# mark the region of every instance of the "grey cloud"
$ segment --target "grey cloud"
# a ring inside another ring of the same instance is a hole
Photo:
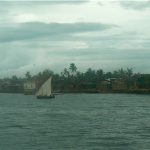
[[[129,67],[134,66],[141,71],[145,72],[149,70],[148,64],[150,63],[149,56],[150,38],[148,30],[147,30],[141,26],[143,33],[135,30],[128,29],[125,23],[123,28],[112,24],[92,23],[85,23],[81,22],[73,23],[50,23],[48,24],[40,22],[31,22],[19,24],[15,24],[13,19],[13,15],[18,14],[22,14],[25,12],[31,12],[38,13],[38,11],[33,11],[39,9],[43,10],[43,5],[55,5],[60,4],[65,6],[62,7],[74,7],[70,5],[79,4],[85,4],[89,0],[81,1],[65,1],[61,0],[56,2],[53,1],[49,2],[50,1],[41,2],[43,1],[7,2],[4,3],[0,2],[0,11],[1,15],[0,22],[0,53],[1,51],[0,60],[0,67],[1,73],[8,70],[12,71],[17,69],[16,74],[24,71],[36,69],[38,72],[42,68],[48,65],[55,71],[55,69],[59,71],[71,62],[75,62],[79,67],[83,68],[87,68],[89,63],[92,68],[99,67],[110,70],[114,67],[118,69],[120,67]],[[150,5],[148,1],[140,2],[137,1],[135,2],[130,1],[126,2],[124,1],[119,3],[125,8],[128,8],[138,10],[143,10],[149,7]],[[148,24],[148,15],[144,19],[143,24]],[[102,16],[106,18],[109,18],[110,13],[107,15]],[[50,8],[55,8],[52,6],[47,8],[51,14]],[[133,21],[138,24],[138,22],[133,17]],[[54,12],[54,18],[58,16]],[[70,20],[67,19],[62,21],[66,22]],[[38,70],[38,66],[42,67]],[[125,25],[127,30],[124,30]],[[43,12],[43,19],[45,15]],[[109,20],[106,22],[112,22]],[[145,30],[147,31],[145,35]],[[35,64],[37,66],[32,66]],[[99,4],[101,5],[101,1]],[[90,15],[89,18],[90,21]]]
[[[1,71],[4,71],[8,69],[16,69],[20,70],[21,67],[24,67],[31,66],[31,70],[33,70],[33,64],[36,64],[35,68],[36,70],[40,63],[42,66],[41,68],[45,67],[45,64],[50,64],[51,67],[53,67],[52,70],[57,71],[54,69],[60,70],[69,63],[73,61],[80,67],[86,68],[88,67],[87,64],[91,64],[90,67],[100,67],[107,70],[112,69],[117,69],[121,67],[128,67],[128,66],[132,67],[140,68],[140,70],[144,72],[146,71],[147,67],[145,67],[146,63],[149,64],[149,54],[150,54],[149,50],[145,50],[144,48],[140,50],[136,50],[135,48],[131,49],[120,49],[108,46],[113,45],[115,43],[119,44],[119,40],[110,42],[106,40],[105,42],[100,40],[98,41],[88,41],[88,47],[83,49],[77,48],[79,49],[74,49],[75,41],[71,41],[72,44],[71,44],[64,42],[55,41],[55,42],[44,41],[39,41],[39,42],[32,40],[26,41],[12,42],[8,44],[9,43],[4,43],[0,45],[1,53],[1,60],[0,67]],[[29,70],[28,67],[23,73]],[[141,69],[138,65],[143,65]],[[116,46],[121,48],[120,45]],[[59,66],[56,69],[55,66]],[[83,41],[78,40],[81,42]],[[85,67],[84,66],[85,63]]]
[[[72,34],[77,33],[87,32],[102,31],[116,26],[110,24],[94,23],[80,23],[82,22],[74,23],[53,23],[47,24],[39,22],[31,22],[29,23],[25,23],[13,25],[12,27],[6,27],[0,28],[0,42],[7,42],[14,41],[27,40],[37,38],[43,38],[43,37],[57,40],[62,38],[63,39],[67,37],[67,36],[71,36]]]
[[[51,5],[56,4],[56,5],[59,4],[57,5],[62,4],[68,4],[66,5],[73,4],[83,4],[91,1],[89,0],[48,0],[44,1],[38,0],[29,0],[25,1],[19,0],[20,1],[13,0],[9,0],[11,1],[0,1],[1,7],[2,5],[7,6],[11,6],[22,5],[22,3],[25,5],[33,4],[36,5],[46,5],[53,4]]]
[[[96,3],[100,6],[101,6],[105,5],[100,1],[99,1]]]
[[[147,8],[150,8],[150,1],[122,1],[120,2],[119,2],[121,6],[122,6],[127,9],[143,10]]]
[[[47,3],[52,4],[81,4],[89,2],[89,0],[59,0],[53,1],[55,0],[53,0],[46,1]],[[42,3],[43,3],[43,2],[42,1]]]

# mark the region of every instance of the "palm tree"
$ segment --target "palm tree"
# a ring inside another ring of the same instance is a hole
[[[127,77],[130,78],[132,77],[133,73],[133,69],[131,68],[127,68]]]
[[[70,72],[71,70],[72,76],[76,73],[77,69],[76,65],[73,63],[71,63],[69,68]]]
[[[69,77],[69,72],[66,67],[61,74],[63,75],[61,76],[68,77]]]
[[[25,75],[28,81],[29,80],[32,78],[32,77],[29,71],[28,72],[27,71]]]
[[[130,88],[131,86],[131,78],[133,74],[133,69],[131,68],[127,68],[126,74],[127,78],[126,81],[127,79],[127,87]]]
[[[95,70],[94,70],[90,68],[88,68],[88,69],[85,73],[85,80],[89,82],[95,82],[96,80],[96,74]]]
[[[119,78],[124,79],[126,78],[126,71],[122,68],[118,70],[118,72]]]
[[[12,84],[16,84],[20,81],[19,80],[16,75],[13,75],[11,78],[11,79]]]
[[[104,73],[102,69],[100,69],[96,71],[97,79],[99,81],[103,80],[104,76]]]

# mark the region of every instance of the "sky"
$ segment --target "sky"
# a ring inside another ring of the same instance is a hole
[[[5,77],[13,75],[22,76],[28,71],[34,74],[45,69],[49,69],[58,73],[60,72],[71,63],[75,63],[79,71],[84,71],[90,67],[94,69],[102,69],[105,71],[112,71],[121,68],[133,68],[134,72],[150,73],[150,66],[149,68],[150,60],[150,0],[145,1],[137,0],[130,1],[126,0],[107,0],[103,1],[99,0],[58,0],[50,0],[46,1],[34,0],[23,1],[23,0],[18,1],[12,0],[8,1],[0,1],[0,77]]]

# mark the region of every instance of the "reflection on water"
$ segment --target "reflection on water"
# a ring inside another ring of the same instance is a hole
[[[17,94],[0,94],[0,150],[75,150],[148,150],[150,147],[150,95],[111,94],[71,94],[57,95],[55,99],[47,100],[41,100],[37,99],[33,96],[28,96]]]

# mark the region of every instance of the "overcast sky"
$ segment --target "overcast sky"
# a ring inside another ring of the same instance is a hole
[[[94,69],[102,68],[105,71],[110,71],[124,67],[122,68],[132,67],[135,72],[150,73],[150,66],[149,68],[150,60],[150,1],[136,1],[118,0],[114,1],[88,0],[77,1],[73,0],[65,1],[61,0],[57,1],[21,1],[0,1],[0,76],[7,76],[15,74],[19,76],[30,70],[32,74],[45,69],[48,68],[56,72],[60,72],[72,62],[75,63],[80,71],[84,71],[90,67]]]

